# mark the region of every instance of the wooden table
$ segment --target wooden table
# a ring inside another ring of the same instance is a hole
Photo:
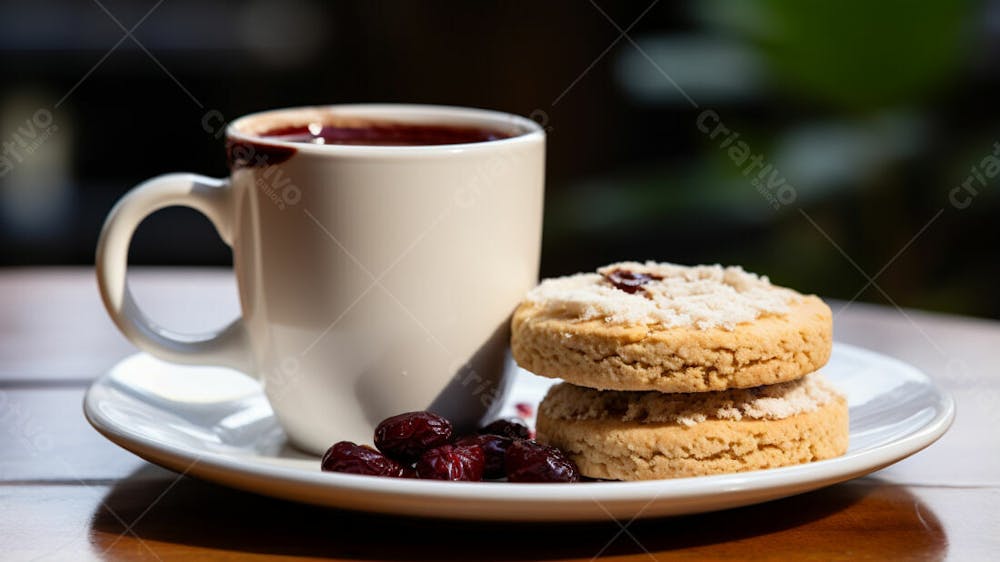
[[[0,270],[0,549],[0,559],[86,560],[93,559],[178,559],[187,560],[263,558],[422,559],[654,559],[922,559],[990,560],[1000,554],[1000,323],[854,303],[836,317],[836,339],[891,354],[926,370],[957,397],[958,415],[952,430],[939,442],[918,455],[868,477],[788,499],[729,511],[688,517],[565,525],[460,523],[385,517],[310,507],[240,492],[183,477],[149,464],[103,439],[84,420],[80,403],[88,382],[134,350],[104,316],[90,269]],[[163,324],[178,329],[198,330],[225,323],[238,309],[233,279],[229,271],[136,268],[131,275],[138,300]]]

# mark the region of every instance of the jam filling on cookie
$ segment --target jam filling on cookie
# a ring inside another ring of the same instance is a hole
[[[662,280],[662,277],[647,273],[637,273],[629,270],[621,269],[616,269],[605,273],[602,275],[616,288],[630,294],[635,294],[644,285],[655,280]]]

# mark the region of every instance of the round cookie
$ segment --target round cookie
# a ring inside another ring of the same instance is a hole
[[[584,475],[595,478],[622,480],[642,480],[709,475],[780,467],[835,457],[846,452],[848,444],[848,410],[846,399],[834,391],[817,373],[796,381],[767,387],[694,394],[665,394],[653,392],[596,391],[563,383],[552,387],[540,406],[537,421],[538,441],[560,448],[575,461]]]
[[[538,375],[563,379],[571,383],[598,389],[673,392],[700,392],[752,387],[794,380],[825,365],[832,349],[832,312],[818,296],[804,296],[737,268],[714,266],[687,267],[665,264],[627,262],[601,268],[599,272],[547,280],[529,294],[513,315],[511,345],[513,355],[519,366]]]

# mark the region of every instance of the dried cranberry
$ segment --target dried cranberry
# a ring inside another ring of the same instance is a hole
[[[604,274],[605,278],[618,289],[630,294],[636,293],[642,286],[651,281],[663,279],[661,277],[646,273],[638,273],[627,270],[617,269]]]
[[[370,447],[346,441],[341,441],[330,447],[323,457],[321,464],[321,470],[326,471],[379,476],[402,477],[406,475],[407,468]]]
[[[486,434],[482,435],[468,436],[456,441],[455,446],[461,446],[476,445],[482,449],[485,457],[484,473],[483,474],[484,478],[497,479],[505,476],[505,457],[507,449],[512,443],[512,439],[499,435]]]
[[[426,451],[416,463],[416,471],[419,478],[426,479],[461,481],[478,481],[482,479],[485,465],[485,457],[483,449],[477,445],[443,445]]]
[[[575,463],[564,455],[559,449],[529,441],[516,441],[508,448],[505,461],[505,467],[509,482],[578,482],[580,478],[580,473]]]
[[[515,405],[518,415],[523,418],[528,418],[532,416],[534,412],[532,404],[521,402]]]
[[[526,424],[521,420],[514,418],[508,419],[498,419],[483,427],[479,431],[480,434],[500,435],[512,439],[528,439],[530,432]]]
[[[421,456],[426,450],[448,443],[452,435],[452,424],[446,419],[430,412],[421,411],[400,414],[383,420],[375,429],[374,440],[375,446],[385,454],[402,462],[412,462]]]

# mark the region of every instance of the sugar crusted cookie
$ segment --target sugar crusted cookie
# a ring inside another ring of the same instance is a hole
[[[537,423],[538,441],[559,447],[577,463],[583,474],[598,479],[641,480],[717,474],[779,467],[835,457],[846,452],[849,432],[847,400],[816,373],[795,381],[764,387],[692,394],[667,394],[655,392],[598,391],[564,383],[552,387],[540,406]]]
[[[599,389],[672,392],[700,392],[752,387],[794,380],[823,366],[829,358],[832,345],[832,313],[818,297],[802,295],[789,289],[772,285],[768,279],[731,267],[625,262],[607,266],[592,274],[582,274],[547,280],[534,289],[513,314],[511,348],[518,365],[539,375],[563,379],[574,384]]]

